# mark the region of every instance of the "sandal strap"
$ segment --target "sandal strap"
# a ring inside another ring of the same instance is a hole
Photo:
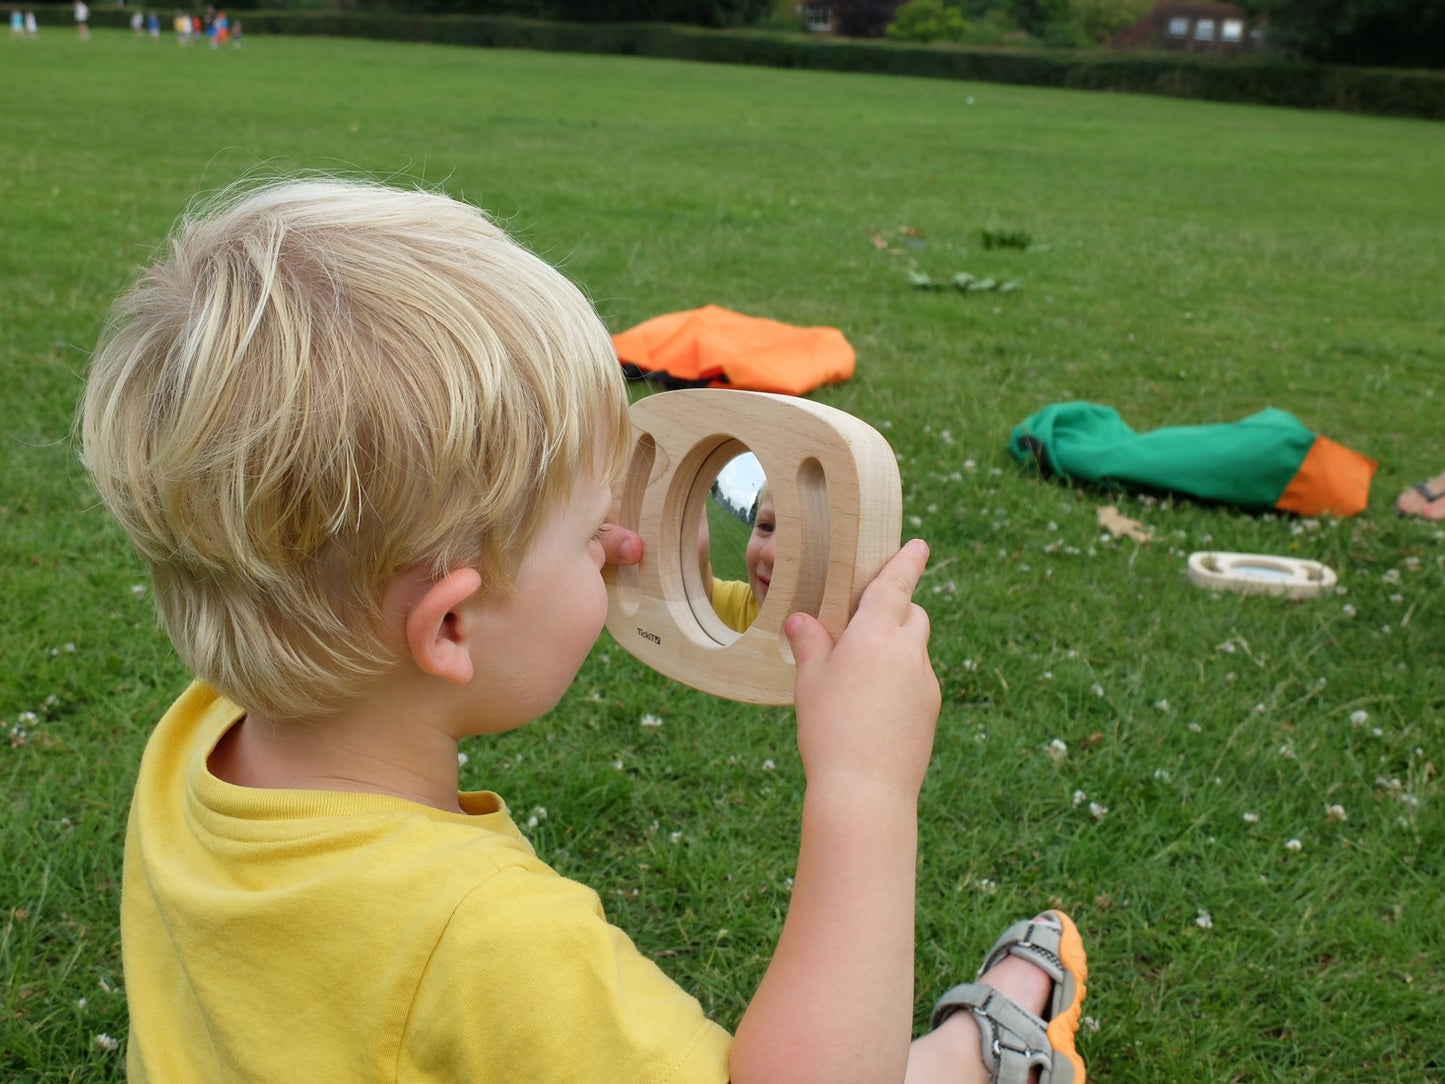
[[[989,1073],[990,1084],[1028,1084],[1031,1069],[1049,1070],[1053,1065],[1052,1049],[1048,1041],[1044,1022],[986,983],[965,983],[952,988],[940,998],[932,1013],[932,1027],[936,1028],[957,1010],[969,1009],[978,1024],[982,1040],[982,1060]]]
[[[1016,922],[1006,930],[995,943],[978,972],[980,976],[1008,955],[1021,958],[1043,970],[1057,986],[1065,980],[1066,970],[1060,956],[1062,928],[1058,922],[1046,916]]]

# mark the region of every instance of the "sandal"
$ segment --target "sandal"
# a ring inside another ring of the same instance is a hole
[[[1082,940],[1075,925],[1065,913],[1055,910],[1013,925],[998,939],[979,970],[980,976],[1006,956],[1014,955],[1039,967],[1054,981],[1046,1018],[1033,1015],[986,983],[974,982],[957,985],[942,996],[933,1010],[931,1026],[936,1028],[954,1012],[967,1008],[973,1015],[981,1032],[983,1061],[990,1074],[990,1084],[1028,1084],[1030,1070],[1039,1068],[1039,1084],[1084,1084],[1087,1072],[1074,1044],[1086,990],[1087,962]]]
[[[1445,517],[1445,511],[1438,515],[1431,513],[1431,508],[1445,496],[1445,491],[1436,491],[1432,486],[1441,485],[1445,475],[1429,481],[1417,483],[1403,493],[1397,500],[1395,510],[1400,517],[1417,516],[1429,520],[1439,520]],[[1414,505],[1413,495],[1418,495],[1424,503],[1408,508],[1403,504]]]

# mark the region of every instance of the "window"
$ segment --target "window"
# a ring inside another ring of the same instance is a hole
[[[1172,37],[1185,37],[1188,35],[1189,21],[1188,17],[1174,17],[1170,19],[1168,26],[1168,34]]]
[[[1243,21],[1236,19],[1225,19],[1222,25],[1221,32],[1221,41],[1239,43],[1243,37]]]
[[[831,4],[812,4],[804,3],[798,5],[797,11],[808,30],[816,32],[828,32],[832,30],[832,17]]]
[[[1195,32],[1194,36],[1197,41],[1213,41],[1215,37],[1215,21],[1212,19],[1199,19],[1195,26]]]

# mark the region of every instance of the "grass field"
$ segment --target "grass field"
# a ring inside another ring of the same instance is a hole
[[[81,376],[107,307],[192,195],[251,172],[319,168],[426,182],[486,206],[588,289],[610,327],[709,302],[794,323],[838,325],[858,349],[858,376],[816,397],[865,418],[888,435],[902,462],[907,530],[930,540],[935,559],[918,597],[929,609],[945,703],[922,809],[917,1019],[1011,919],[1053,902],[1074,914],[1092,950],[1084,1055],[1100,1081],[1419,1081],[1445,1078],[1445,829],[1440,772],[1445,763],[1445,532],[1390,512],[1400,488],[1445,468],[1437,386],[1445,369],[1445,127],[1419,122],[945,82],[337,41],[248,38],[242,50],[215,52],[99,31],[88,45],[48,27],[38,42],[4,42],[0,96],[0,601],[0,1080],[121,1080],[127,1024],[116,925],[127,794],[149,725],[187,680],[155,628],[144,573],[88,495],[68,433]],[[552,718],[490,744],[472,743],[463,783],[502,792],[548,861],[600,890],[611,916],[727,1026],[735,1024],[764,968],[787,904],[802,783],[788,712],[721,703],[650,674],[605,638]],[[1380,461],[1369,511],[1351,520],[1301,520],[1167,501],[1120,501],[1157,534],[1150,545],[1101,538],[1095,507],[1115,499],[1030,478],[1003,451],[1011,427],[1043,405],[1070,397],[1113,404],[1135,428],[1230,421],[1272,405]],[[1308,603],[1205,594],[1185,581],[1187,553],[1206,548],[1309,555],[1339,571],[1341,593]],[[909,269],[943,279],[958,271],[1019,282],[1011,294],[915,290]],[[1028,233],[1030,249],[984,249],[982,229]]]

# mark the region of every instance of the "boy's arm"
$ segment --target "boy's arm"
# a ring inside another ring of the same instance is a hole
[[[927,652],[929,619],[910,599],[927,561],[927,546],[915,540],[898,553],[865,591],[858,610],[836,646],[814,618],[793,614],[785,627],[798,664],[796,695],[799,746],[806,777],[799,859],[790,907],[775,955],[736,1032],[730,1067],[734,1084],[762,1081],[878,1082],[903,1079],[912,1027],[915,882],[917,850],[917,798],[930,755],[941,695]]]

